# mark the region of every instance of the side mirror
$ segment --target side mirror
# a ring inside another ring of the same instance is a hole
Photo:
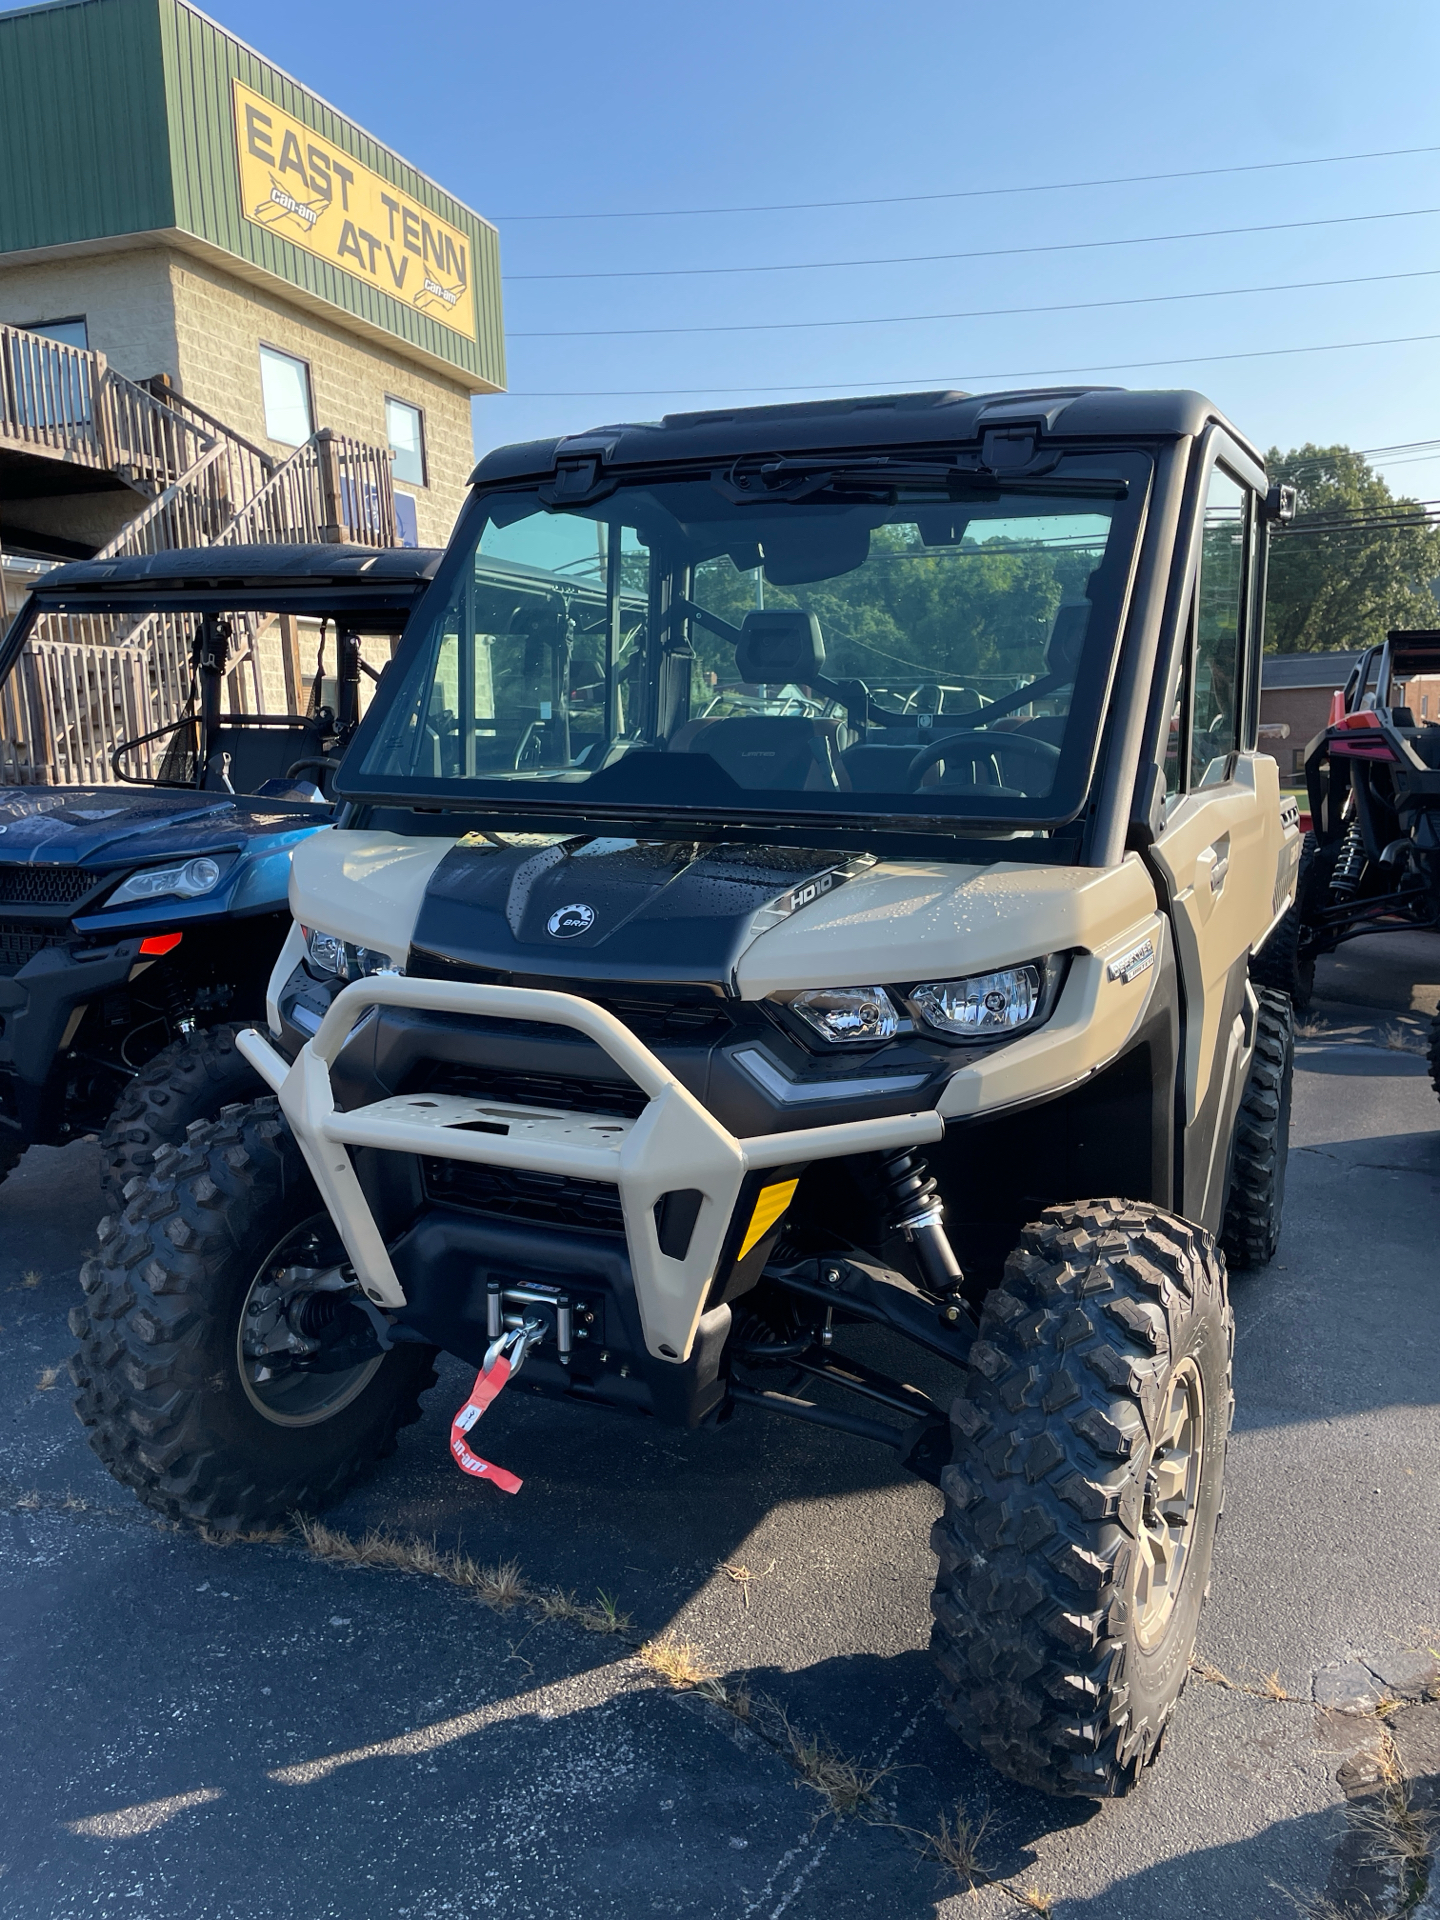
[[[1265,498],[1263,511],[1265,520],[1272,525],[1287,525],[1293,521],[1297,506],[1297,492],[1296,487],[1276,482],[1270,486]]]

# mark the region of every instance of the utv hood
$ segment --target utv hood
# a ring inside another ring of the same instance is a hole
[[[474,836],[447,852],[430,877],[411,938],[411,972],[446,977],[507,977],[705,983],[730,989],[740,955],[760,931],[829,891],[869,863],[821,850],[604,839],[502,847]]]
[[[101,869],[150,864],[244,846],[245,842],[326,825],[332,816],[329,806],[286,807],[210,793],[134,790],[110,786],[87,789],[0,788],[0,865],[57,863],[92,866]]]

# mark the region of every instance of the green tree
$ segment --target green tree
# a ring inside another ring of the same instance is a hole
[[[1266,462],[1270,478],[1296,486],[1299,497],[1295,530],[1277,534],[1271,546],[1266,619],[1267,650],[1281,653],[1358,648],[1381,642],[1391,627],[1429,627],[1440,623],[1434,584],[1440,576],[1440,525],[1375,526],[1370,522],[1406,509],[1419,511],[1416,501],[1395,494],[1359,454],[1342,445],[1320,447],[1309,444],[1285,454],[1272,448]],[[1335,514],[1345,514],[1356,524],[1305,532],[1306,525]]]

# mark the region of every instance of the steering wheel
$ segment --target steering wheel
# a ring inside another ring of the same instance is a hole
[[[1052,773],[1060,760],[1060,749],[1036,736],[1019,733],[995,733],[984,730],[973,729],[953,733],[932,741],[919,749],[907,766],[908,791],[916,791],[924,774],[929,768],[962,748],[980,748],[986,755],[999,751],[1027,755]]]

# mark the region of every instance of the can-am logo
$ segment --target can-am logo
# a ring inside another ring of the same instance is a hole
[[[576,936],[585,933],[593,926],[596,917],[594,909],[586,903],[574,903],[556,910],[547,920],[547,930],[552,937],[563,938]]]

